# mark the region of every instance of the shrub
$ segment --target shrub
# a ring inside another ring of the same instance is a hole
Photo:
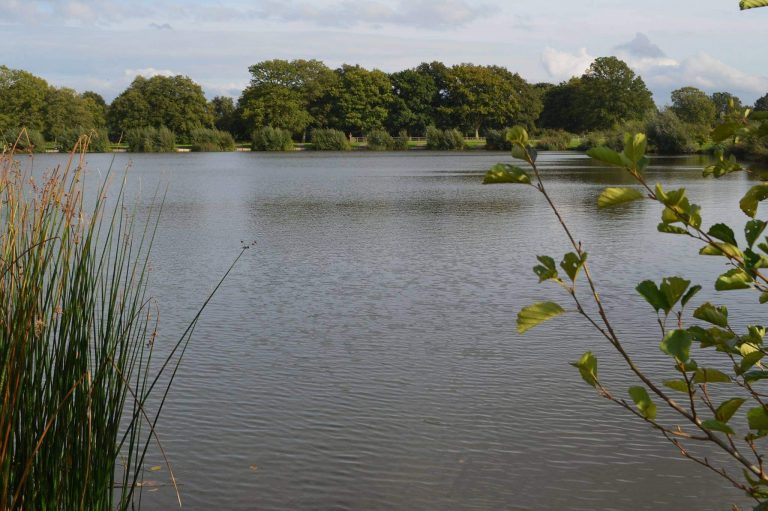
[[[128,130],[125,135],[125,141],[128,146],[128,152],[145,152],[149,153],[156,152],[171,152],[175,151],[176,143],[174,133],[167,128],[163,127],[160,128],[146,127]]]
[[[580,150],[585,151],[595,147],[605,145],[606,141],[606,134],[601,131],[592,131],[594,132],[589,132],[582,136],[577,149]]]
[[[88,152],[109,152],[111,148],[106,129],[95,130],[91,129],[75,128],[71,128],[63,131],[57,138],[56,145],[57,150],[68,152],[73,150],[81,137],[86,136],[88,139],[83,141],[87,143],[87,148]]]
[[[233,151],[235,148],[235,140],[229,132],[214,129],[198,128],[190,131],[191,150],[195,152],[212,152]]]
[[[367,146],[369,150],[378,151],[393,150],[395,147],[395,139],[385,131],[381,129],[374,129],[367,134]]]
[[[312,131],[311,138],[312,146],[314,150],[336,151],[346,151],[351,150],[351,145],[345,134],[339,130],[331,129],[315,129]]]
[[[464,137],[457,129],[441,130],[433,126],[429,126],[426,131],[426,143],[427,149],[436,150],[460,150],[464,149]]]
[[[536,142],[536,149],[543,150],[561,151],[569,148],[574,137],[573,134],[563,130],[555,129],[545,129],[540,132]]]
[[[251,149],[254,151],[290,151],[294,148],[292,137],[290,132],[283,129],[266,126],[258,129],[253,132],[252,137]]]
[[[512,147],[511,143],[506,138],[508,130],[506,129],[499,130],[491,129],[486,134],[486,144],[485,148],[488,150],[499,151],[510,151]]]
[[[406,130],[401,130],[398,135],[398,136],[394,138],[394,144],[393,149],[399,151],[404,151],[409,149],[409,138],[408,134]]]
[[[6,131],[2,138],[2,145],[9,149],[16,145],[16,150],[20,152],[28,152],[43,153],[46,149],[46,142],[43,135],[39,131],[27,129],[16,128]]]
[[[652,119],[647,123],[647,132],[648,140],[654,150],[661,154],[679,154],[692,153],[697,150],[697,145],[686,124],[682,122],[674,112],[668,108],[660,112]]]

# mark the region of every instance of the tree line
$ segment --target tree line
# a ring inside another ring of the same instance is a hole
[[[257,131],[267,127],[280,130],[295,141],[309,141],[313,130],[335,129],[348,136],[365,136],[373,131],[402,136],[424,136],[429,127],[457,131],[468,136],[494,135],[509,126],[521,125],[536,133],[542,130],[609,137],[611,130],[620,130],[631,124],[640,124],[672,152],[686,152],[705,143],[713,123],[742,106],[740,99],[725,91],[709,95],[691,86],[673,91],[670,106],[658,110],[644,81],[617,57],[598,57],[583,75],[558,84],[532,83],[503,67],[465,63],[449,66],[440,62],[422,63],[416,67],[392,73],[345,64],[334,70],[317,60],[267,60],[250,66],[251,81],[237,100],[219,95],[208,102],[201,86],[187,76],[138,77],[108,105],[96,92],[53,87],[43,79],[28,72],[0,66],[0,132],[7,139],[23,126],[38,133],[48,141],[72,140],[72,131],[96,130],[113,140],[144,136],[143,141],[168,138],[167,130],[181,143],[193,143],[200,137],[213,139],[225,133],[238,140],[250,140]],[[768,111],[768,93],[757,101],[753,108]]]

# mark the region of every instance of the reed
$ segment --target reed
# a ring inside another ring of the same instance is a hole
[[[149,255],[163,201],[140,223],[125,199],[124,177],[106,200],[107,183],[89,192],[97,197],[90,207],[85,205],[84,157],[89,141],[86,135],[79,140],[67,163],[36,179],[22,165],[12,149],[0,156],[0,218],[3,228],[0,238],[0,501],[0,509],[26,510],[104,510],[136,508],[140,504],[144,461],[151,444],[156,441],[155,428],[171,384],[195,324],[210,295],[185,332],[154,361],[157,309],[148,292]]]

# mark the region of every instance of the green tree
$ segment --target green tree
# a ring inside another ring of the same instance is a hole
[[[333,124],[348,133],[364,134],[373,129],[382,128],[388,116],[390,107],[393,101],[392,87],[388,75],[380,70],[368,70],[358,65],[345,65],[335,71],[339,78],[338,87],[333,90]]]
[[[44,111],[45,121],[44,134],[48,140],[56,141],[58,137],[73,128],[78,128],[82,131],[99,128],[103,120],[93,117],[99,113],[94,108],[94,103],[90,100],[85,99],[72,89],[68,88],[58,88],[50,87],[46,99]]]
[[[335,74],[321,62],[316,60],[297,60],[289,61],[276,59],[258,63],[249,68],[252,77],[249,85],[244,91],[238,103],[238,111],[248,131],[261,126],[271,126],[288,130],[304,137],[308,127],[323,125],[327,122],[329,108],[325,99],[336,82]]]
[[[498,66],[482,66],[470,64],[460,64],[450,68],[443,111],[452,120],[454,125],[465,131],[473,131],[478,138],[481,130],[502,128],[515,123],[531,126],[540,114],[541,106],[538,95],[531,86],[517,74]]]
[[[716,115],[717,120],[726,118],[729,114],[743,110],[743,107],[741,99],[727,92],[714,92],[710,98],[715,107]]]
[[[49,88],[48,82],[26,71],[11,69],[5,66],[0,66],[0,132],[19,127],[25,127],[39,131],[44,130],[45,118],[44,110]]]
[[[712,99],[703,92],[697,88],[689,86],[674,90],[671,94],[672,105],[671,108],[681,121],[694,125],[710,127],[716,118],[717,112],[716,107]]]
[[[583,130],[584,125],[582,116],[578,112],[580,86],[581,80],[575,77],[567,82],[563,82],[550,88],[544,92],[542,100],[543,106],[538,122],[539,128],[558,129],[574,132],[579,132]]]
[[[79,95],[86,103],[86,108],[90,111],[95,124],[93,127],[98,128],[106,127],[106,123],[108,107],[103,97],[98,93],[91,91],[86,91]]]
[[[388,129],[393,133],[402,130],[415,134],[425,133],[426,127],[436,123],[435,101],[439,91],[438,86],[433,75],[416,68],[389,74],[394,96],[386,124]]]
[[[754,110],[757,111],[768,111],[768,93],[757,99],[754,105]]]
[[[214,125],[216,129],[233,133],[235,132],[235,126],[237,121],[236,116],[236,108],[233,98],[221,96],[216,96],[209,102],[209,109],[211,110],[214,120]]]
[[[166,127],[176,134],[182,141],[188,141],[191,131],[198,128],[209,128],[213,126],[213,116],[210,111],[202,89],[199,85],[186,76],[177,75],[172,77],[156,76],[149,78],[137,77],[126,90],[115,99],[110,106],[108,116],[110,129],[116,135],[131,129],[147,127],[159,128]]]
[[[598,57],[581,78],[578,88],[576,110],[582,122],[581,130],[609,129],[622,121],[643,119],[648,113],[656,110],[651,94],[641,77],[637,76],[626,63],[615,57]]]

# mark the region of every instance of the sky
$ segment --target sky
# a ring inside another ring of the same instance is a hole
[[[683,86],[695,86],[708,92],[729,91],[749,104],[768,92],[768,8],[740,12],[737,0],[341,0],[0,0],[0,64],[30,71],[57,86],[96,91],[110,101],[138,75],[187,75],[201,85],[209,98],[219,95],[237,97],[249,81],[248,66],[268,59],[320,59],[332,68],[346,63],[393,72],[436,60],[450,65],[465,62],[505,66],[531,82],[559,82],[583,73],[595,57],[614,55],[624,59],[646,82],[659,106],[668,103],[670,91]]]

